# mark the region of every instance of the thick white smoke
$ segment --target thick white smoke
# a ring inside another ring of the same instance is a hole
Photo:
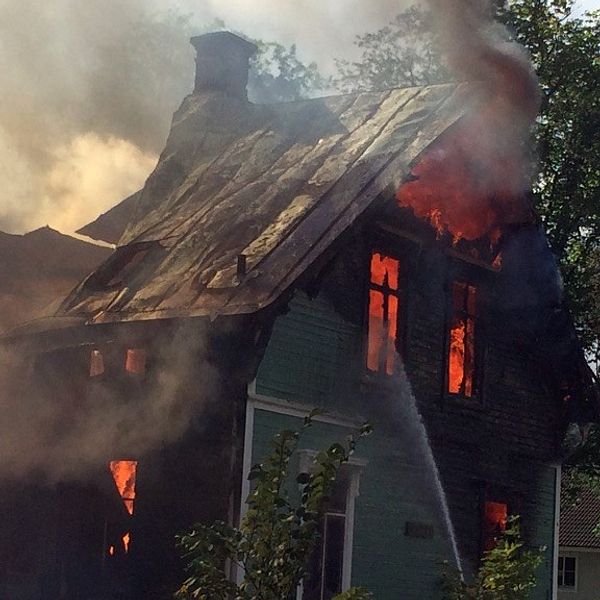
[[[0,481],[7,479],[24,479],[35,475],[47,481],[75,479],[83,477],[99,465],[105,464],[119,452],[138,457],[177,440],[193,425],[193,419],[213,405],[219,389],[217,369],[208,358],[208,336],[201,326],[188,325],[164,339],[164,344],[151,359],[161,366],[149,375],[151,382],[144,387],[133,379],[128,383],[128,394],[108,376],[82,386],[69,377],[61,379],[52,368],[47,371],[28,355],[0,348]]]
[[[316,60],[325,71],[332,69],[335,57],[348,57],[356,34],[382,27],[403,5],[396,0],[299,0],[294,2],[267,0],[85,0],[54,0],[46,4],[33,0],[0,0],[0,87],[3,91],[0,106],[0,230],[18,233],[48,224],[62,230],[73,231],[142,186],[164,144],[172,113],[192,87],[194,68],[189,36],[207,29],[219,18],[230,28],[264,40],[298,45],[300,56],[307,61]]]

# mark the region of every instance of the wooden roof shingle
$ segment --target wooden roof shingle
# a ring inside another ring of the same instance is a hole
[[[383,190],[402,181],[414,160],[463,114],[476,95],[473,86],[449,84],[335,96],[275,105],[255,105],[216,91],[188,96],[175,115],[166,148],[140,195],[136,211],[112,258],[78,287],[62,305],[59,315],[85,315],[89,322],[109,322],[190,316],[251,313],[270,304],[301,275],[316,258],[360,215]],[[238,276],[238,256],[245,256],[244,275]]]

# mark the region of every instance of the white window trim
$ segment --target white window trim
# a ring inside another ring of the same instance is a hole
[[[568,592],[577,593],[578,589],[579,561],[577,556],[573,554],[565,553],[561,553],[559,556],[564,559],[565,558],[571,558],[575,560],[575,584],[573,587],[569,586],[562,586],[558,585],[558,569],[557,572],[557,587],[561,593]]]
[[[554,529],[553,533],[554,537],[553,542],[552,571],[552,581],[551,588],[552,600],[557,600],[558,594],[558,567],[559,545],[560,517],[561,479],[562,481],[562,468],[560,464],[555,466],[555,486],[554,509]]]
[[[253,463],[252,452],[254,428],[255,410],[262,410],[302,418],[310,413],[313,407],[273,397],[265,396],[256,393],[256,379],[248,385],[248,393],[246,407],[242,469],[242,485],[240,503],[240,520],[244,517],[247,511],[246,499],[250,492],[250,483],[248,476]],[[351,573],[353,550],[355,511],[355,503],[360,491],[360,476],[368,461],[352,456],[347,464],[353,469],[348,494],[346,512],[346,525],[344,539],[344,558],[342,576],[342,591],[347,591],[351,586]],[[351,419],[345,416],[331,413],[315,416],[313,421],[331,424],[342,427],[358,429],[364,422],[364,420]],[[242,569],[234,569],[231,575],[238,585],[242,582],[243,574]],[[313,453],[311,461],[317,453],[312,450],[298,450],[301,462],[303,456],[308,457]],[[297,595],[297,600],[302,600],[302,586],[300,584]]]
[[[360,480],[364,469],[369,462],[365,459],[351,456],[348,461],[341,467],[350,470],[350,479],[346,499],[344,542],[342,570],[342,592],[347,591],[351,586],[352,563],[354,540],[355,508],[356,499],[360,494]],[[310,449],[300,449],[298,451],[300,472],[306,472],[310,471],[318,451]]]

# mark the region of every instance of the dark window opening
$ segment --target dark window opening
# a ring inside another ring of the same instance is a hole
[[[576,575],[577,561],[576,557],[558,556],[558,586],[564,588],[576,588]]]
[[[476,316],[476,287],[470,284],[455,281],[452,285],[451,312],[449,331],[448,360],[448,392],[469,398],[476,395]]]
[[[367,369],[372,372],[392,375],[396,370],[397,350],[398,320],[400,300],[399,275],[399,260],[379,253],[373,253],[371,257],[369,295],[369,310],[367,352]]]
[[[330,600],[342,591],[346,527],[346,508],[349,482],[342,478],[337,481],[322,518],[320,537],[317,547],[313,554],[309,568],[309,575],[304,585],[303,600]]]

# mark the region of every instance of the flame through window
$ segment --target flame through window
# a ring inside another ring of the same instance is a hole
[[[475,393],[475,337],[476,315],[476,289],[473,285],[454,281],[452,287],[452,310],[450,322],[448,368],[448,391],[453,394],[458,394],[471,398]]]
[[[399,297],[399,261],[379,253],[373,253],[371,259],[369,297],[369,311],[367,357],[367,367],[370,371],[384,373],[390,375],[394,373],[396,357],[396,342],[398,323]]]
[[[483,541],[484,551],[492,550],[496,545],[506,530],[508,515],[508,506],[505,502],[486,501],[484,504],[483,527]]]
[[[129,515],[133,515],[134,511],[136,494],[136,489],[137,461],[125,460],[111,461],[109,465],[116,487]],[[130,540],[130,533],[126,532],[122,538],[123,546],[126,553],[128,552]],[[109,550],[109,554],[114,555],[114,549],[112,546]]]

